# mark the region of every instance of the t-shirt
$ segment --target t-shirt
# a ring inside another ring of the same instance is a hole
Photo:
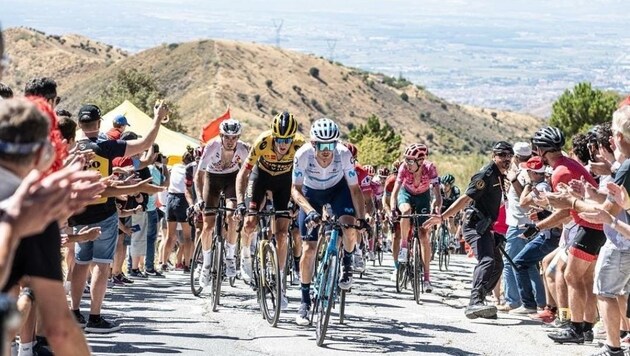
[[[559,183],[569,184],[570,181],[574,179],[579,180],[583,177],[588,182],[597,188],[598,185],[594,178],[589,173],[584,166],[583,166],[578,162],[568,157],[562,156],[557,160],[553,166],[554,170],[551,177],[552,187],[554,191],[558,191],[557,187]],[[578,225],[598,230],[602,230],[603,228],[601,224],[593,224],[579,217],[578,212],[572,209],[571,208],[570,213],[573,219]]]
[[[186,187],[190,185],[187,184],[187,171],[186,167],[182,164],[177,164],[172,167],[170,174],[170,183],[168,188],[168,192],[171,193],[183,194],[186,190]]]
[[[88,162],[85,169],[98,171],[103,178],[112,175],[113,159],[124,156],[127,145],[127,141],[119,140],[97,141],[97,138],[89,138],[77,142],[77,146],[79,150],[86,150],[91,149],[95,155],[92,161]],[[73,216],[69,219],[70,226],[93,224],[102,221],[107,218],[116,213],[115,198],[101,198],[88,205],[85,211],[77,215]]]
[[[510,186],[507,192],[506,224],[509,226],[515,226],[522,225],[527,223],[531,223],[531,221],[528,217],[527,210],[520,207],[520,195],[516,191],[513,185]],[[524,169],[519,172],[517,179],[522,187],[526,184],[528,172]]]
[[[465,194],[473,200],[473,206],[482,214],[487,217],[491,218],[493,222],[497,220],[499,210],[505,195],[503,187],[506,178],[500,171],[495,163],[492,162],[485,166],[477,173],[473,176]]]
[[[273,148],[274,142],[271,130],[267,130],[260,135],[255,141],[250,151],[246,160],[246,168],[250,170],[257,165],[261,169],[271,175],[274,176],[291,172],[294,156],[298,149],[304,145],[305,141],[304,137],[298,133],[294,136],[293,140],[286,154],[282,157],[278,157]]]
[[[430,186],[439,183],[439,177],[437,171],[437,169],[433,163],[427,160],[424,160],[418,169],[421,169],[421,176],[420,183],[416,186],[414,183],[414,174],[409,168],[405,161],[400,165],[397,178],[397,181],[402,184],[405,190],[412,195],[419,195],[429,190]]]
[[[333,187],[345,178],[349,186],[358,184],[357,174],[355,170],[354,160],[350,151],[343,145],[338,144],[333,152],[333,158],[331,163],[325,168],[320,166],[315,157],[315,150],[311,144],[307,143],[296,152],[293,168],[292,183],[298,185],[303,185],[311,189],[322,190]]]
[[[199,168],[213,174],[226,174],[238,171],[244,160],[248,157],[249,149],[246,143],[239,140],[236,145],[235,151],[231,161],[225,163],[222,159],[224,149],[220,138],[216,138],[208,143],[205,148],[199,162]]]
[[[156,185],[161,185],[163,182],[165,178],[161,171],[156,167],[154,165],[150,165],[148,168],[152,178],[152,183]],[[148,197],[147,207],[147,211],[152,211],[156,210],[156,194],[153,194]]]
[[[122,134],[122,131],[119,129],[114,127],[107,131],[106,135],[108,140],[119,140]]]
[[[622,234],[613,229],[608,225],[604,225],[604,231],[608,240],[607,243],[614,245],[616,249],[626,250],[630,249],[630,240],[626,239]],[[626,188],[626,190],[630,191],[630,159],[626,159],[616,172],[614,182],[618,185]],[[616,217],[620,221],[627,223],[629,222],[628,215],[625,210],[622,209]]]

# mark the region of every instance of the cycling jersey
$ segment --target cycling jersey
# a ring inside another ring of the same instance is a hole
[[[290,173],[293,166],[293,158],[298,149],[305,143],[305,139],[301,134],[297,133],[294,138],[286,154],[280,159],[273,149],[274,142],[271,130],[267,130],[260,135],[255,141],[250,151],[246,160],[246,168],[252,170],[254,166],[258,166],[262,170],[273,176],[288,173]]]
[[[362,193],[372,193],[371,178],[366,171],[361,165],[357,164],[355,166],[355,170],[357,174],[358,180],[358,184],[360,185]]]
[[[215,138],[207,144],[199,161],[199,168],[213,174],[226,174],[235,172],[239,170],[241,164],[246,157],[248,157],[249,149],[246,143],[239,140],[236,145],[235,151],[231,161],[227,162],[222,160],[224,150],[221,138]]]
[[[404,162],[400,165],[397,178],[397,182],[401,183],[407,192],[413,195],[418,195],[428,191],[431,185],[439,183],[439,178],[436,167],[432,162],[426,160],[421,163],[419,168],[422,171],[421,178],[419,185],[414,185],[414,175],[407,166],[406,162]]]
[[[293,167],[293,184],[305,186],[312,189],[323,190],[333,187],[345,177],[348,185],[350,186],[359,184],[351,153],[345,146],[340,144],[336,145],[332,162],[325,169],[317,162],[315,150],[311,144],[307,143],[298,150],[295,155],[295,161]]]
[[[440,190],[442,198],[442,209],[444,210],[451,206],[460,196],[460,191],[458,187],[456,186],[452,186],[451,188],[450,195],[447,197],[445,193],[443,188]]]
[[[377,178],[372,179],[370,183],[371,190],[374,196],[377,200],[381,199],[384,193],[384,187],[379,177],[375,177]]]
[[[384,191],[386,195],[387,196],[391,196],[391,194],[393,191],[397,177],[397,175],[393,174],[389,176],[388,176],[385,182],[384,187]]]

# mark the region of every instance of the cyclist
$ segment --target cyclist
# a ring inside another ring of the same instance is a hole
[[[446,174],[440,178],[441,185],[442,207],[441,212],[443,212],[451,206],[459,197],[461,193],[459,188],[455,185],[455,177],[451,174]],[[458,230],[458,225],[455,217],[452,217],[447,220],[447,225],[451,238],[451,247],[455,247],[454,239]]]
[[[426,159],[428,155],[428,146],[416,143],[407,147],[404,153],[404,162],[400,165],[397,177],[390,200],[390,207],[397,207],[403,215],[414,213],[423,214],[430,214],[432,205],[436,211],[441,211],[442,199],[439,189],[439,177],[435,165]],[[429,269],[431,254],[431,249],[427,229],[420,228],[420,237],[424,270],[424,288],[429,294],[432,290]],[[410,229],[410,220],[406,218],[400,221],[402,236],[408,236]],[[431,194],[429,189],[433,190],[435,201],[431,205]],[[421,225],[429,216],[418,219]]]
[[[275,210],[287,210],[291,192],[291,174],[295,152],[304,144],[304,137],[297,132],[298,124],[293,115],[285,111],[275,116],[272,122],[271,129],[263,132],[255,141],[249,153],[245,163],[241,168],[236,178],[237,208],[237,217],[240,218],[245,215],[247,210],[256,211],[264,207],[264,200],[269,190],[273,196],[273,206]],[[244,279],[251,280],[252,273],[251,266],[251,242],[257,227],[257,216],[251,215],[245,218],[244,233],[242,238],[241,265]],[[275,232],[280,270],[283,271],[286,262],[287,250],[287,240],[289,219],[285,217],[276,217]],[[288,306],[288,301],[284,290],[281,299],[281,306],[284,311]],[[244,189],[247,183],[246,195]]]
[[[318,228],[313,228],[309,235],[308,227],[320,221],[323,205],[329,203],[335,216],[339,217],[340,223],[353,224],[359,223],[362,228],[368,228],[364,215],[365,206],[351,152],[342,145],[338,145],[339,131],[338,126],[331,119],[323,118],[314,122],[310,131],[310,141],[296,153],[293,171],[292,197],[300,207],[299,223],[304,242],[301,263],[301,302],[296,319],[297,325],[308,325],[308,311],[310,307],[310,284],[312,279],[318,236]],[[358,235],[354,229],[343,229],[343,271],[339,284],[340,289],[348,290],[352,284],[352,257]]]
[[[400,223],[394,219],[389,219],[390,223],[388,227],[392,229],[391,233],[392,237],[391,249],[394,261],[394,269],[391,280],[396,281],[397,271],[399,263],[399,260],[406,260],[406,254],[401,255],[401,238]],[[394,216],[400,213],[396,205],[392,207],[398,211],[392,213],[392,208],[390,204],[392,192],[395,184],[400,163],[399,161],[395,161],[392,166],[392,173],[386,178],[384,186],[384,193],[382,201],[384,212],[390,217]]]
[[[196,206],[199,211],[203,205],[203,224],[200,236],[202,245],[203,257],[203,266],[200,281],[200,286],[207,287],[209,282],[210,273],[212,233],[215,223],[216,212],[211,210],[218,206],[220,191],[225,194],[227,207],[234,208],[236,197],[236,177],[242,162],[248,154],[249,146],[239,139],[242,129],[240,122],[234,119],[228,119],[219,125],[220,136],[208,142],[201,156],[195,176],[195,184],[197,201]],[[225,219],[228,224],[225,259],[226,265],[226,277],[236,277],[235,249],[237,236],[235,223],[232,218]],[[231,212],[226,215],[231,217]]]

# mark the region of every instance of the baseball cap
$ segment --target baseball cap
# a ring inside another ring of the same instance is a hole
[[[81,123],[86,123],[96,121],[101,119],[101,112],[97,105],[88,104],[81,107],[78,114],[78,121]]]
[[[117,125],[126,126],[131,126],[128,122],[127,118],[123,115],[118,115],[113,119],[113,123]]]
[[[527,157],[532,155],[532,149],[529,143],[525,142],[516,142],[514,145],[514,151],[515,155],[517,155],[521,157]]]
[[[538,173],[544,173],[546,169],[545,165],[541,157],[537,156],[533,156],[535,157],[532,157],[526,162],[520,164],[520,167],[527,170]]]

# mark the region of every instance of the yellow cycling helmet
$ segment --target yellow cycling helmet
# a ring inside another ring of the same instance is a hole
[[[272,133],[275,138],[293,138],[296,133],[298,128],[298,124],[296,120],[292,114],[286,111],[276,115],[273,120],[272,125]]]

